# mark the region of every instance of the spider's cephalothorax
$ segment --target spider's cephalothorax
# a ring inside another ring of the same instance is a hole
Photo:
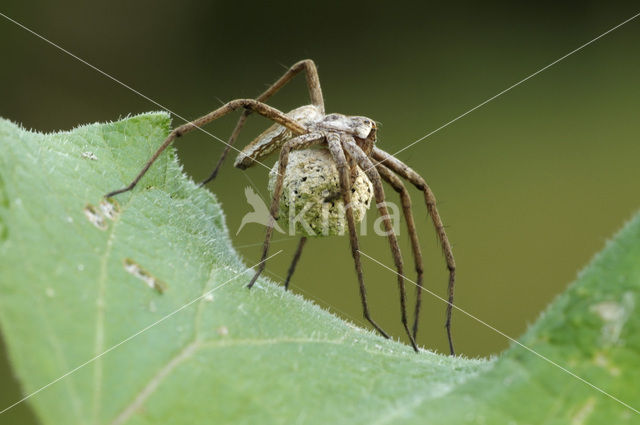
[[[348,116],[341,114],[333,113],[326,115],[322,114],[322,109],[314,105],[306,105],[295,109],[285,115],[295,121],[305,129],[305,133],[320,133],[326,136],[330,133],[350,135],[367,155],[371,155],[376,139],[376,126],[374,121],[368,118],[359,116]],[[281,124],[274,124],[257,137],[239,153],[234,166],[241,169],[245,169],[255,164],[257,158],[265,156],[277,149],[281,148],[284,143],[290,140],[296,135],[292,130]]]
[[[333,113],[327,115],[315,125],[316,130],[341,133],[353,136],[359,147],[363,150],[365,154],[370,155],[373,149],[376,139],[376,126],[374,121],[366,117],[358,116],[348,116],[341,114]]]
[[[272,196],[270,217],[262,252],[262,260],[247,287],[251,288],[264,269],[275,222],[281,214],[291,215],[287,205],[293,206],[295,213],[300,204],[306,202],[315,208],[308,219],[316,226],[295,227],[295,231],[302,234],[285,283],[287,289],[308,235],[338,234],[348,230],[351,249],[358,280],[364,316],[381,335],[389,337],[370,316],[361,264],[359,243],[355,227],[373,200],[381,217],[394,259],[400,295],[401,319],[414,350],[419,351],[416,342],[423,284],[423,272],[422,257],[408,192],[401,179],[405,179],[423,193],[427,209],[444,253],[449,274],[446,326],[450,352],[454,353],[451,335],[451,317],[455,276],[455,263],[450,245],[436,207],[434,195],[422,177],[401,161],[376,146],[376,126],[373,120],[359,116],[349,116],[335,113],[325,114],[324,102],[316,68],[312,60],[304,60],[295,64],[279,79],[256,99],[240,99],[229,102],[204,116],[174,129],[129,185],[106,195],[110,197],[132,189],[162,152],[178,137],[238,109],[243,112],[213,172],[202,184],[214,179],[249,115],[254,112],[276,122],[240,152],[235,162],[236,167],[244,169],[260,162],[262,158],[279,149],[279,160],[270,172]],[[416,301],[412,331],[408,326],[403,259],[385,202],[382,181],[387,182],[399,195],[410,238],[416,273]],[[311,104],[296,109],[286,114],[264,103],[296,75],[305,71]],[[324,213],[329,219],[329,227],[324,229],[318,226]]]

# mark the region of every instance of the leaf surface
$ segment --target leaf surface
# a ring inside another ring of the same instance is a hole
[[[87,125],[71,131],[45,135],[26,131],[7,121],[0,121],[0,323],[12,365],[26,395],[79,368],[28,399],[42,424],[186,424],[190,423],[277,424],[461,423],[558,424],[640,423],[639,415],[516,344],[496,360],[455,358],[425,351],[417,355],[408,347],[351,325],[263,278],[250,292],[245,287],[252,274],[232,248],[221,209],[214,196],[184,176],[172,150],[162,155],[134,191],[117,197],[117,206],[101,203],[103,193],[126,185],[168,133],[170,124],[167,114],[149,113],[113,123]],[[636,408],[640,403],[636,382],[640,382],[640,316],[637,309],[640,284],[640,220],[636,216],[522,338],[522,343]]]

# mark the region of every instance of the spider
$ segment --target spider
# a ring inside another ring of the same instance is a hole
[[[176,139],[189,132],[236,110],[243,111],[230,138],[213,171],[200,185],[206,184],[214,179],[249,115],[254,112],[276,123],[241,151],[234,165],[241,169],[246,169],[274,151],[280,148],[269,219],[262,251],[262,260],[247,287],[251,288],[264,270],[274,226],[279,215],[282,192],[290,153],[319,146],[328,149],[337,170],[340,195],[346,208],[344,212],[348,228],[351,250],[358,282],[364,317],[384,338],[390,337],[370,316],[361,263],[359,244],[351,202],[353,180],[357,173],[363,172],[372,185],[377,208],[382,219],[397,271],[402,323],[414,350],[419,351],[416,342],[423,284],[423,272],[422,256],[414,221],[409,194],[400,177],[408,181],[423,193],[427,209],[443,251],[449,273],[448,284],[448,301],[445,326],[451,355],[454,351],[451,333],[451,321],[456,267],[450,244],[436,206],[436,200],[428,185],[420,175],[398,159],[376,146],[376,122],[366,117],[337,114],[326,114],[317,69],[313,61],[308,59],[297,62],[256,99],[241,99],[233,100],[201,117],[174,129],[128,186],[104,195],[108,198],[133,189],[163,151]],[[403,260],[386,205],[382,181],[387,182],[399,195],[410,238],[417,279],[416,303],[412,331],[408,326]],[[264,103],[300,72],[305,73],[311,104],[296,109],[286,114]],[[309,235],[302,235],[300,239],[285,282],[286,290]]]

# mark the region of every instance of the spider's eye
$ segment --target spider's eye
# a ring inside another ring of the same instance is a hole
[[[366,120],[363,120],[363,124],[366,125],[371,126],[372,129],[375,129],[376,127],[376,123],[368,119],[364,119]]]

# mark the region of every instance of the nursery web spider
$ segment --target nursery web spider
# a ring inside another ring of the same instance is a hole
[[[423,283],[423,262],[408,191],[399,177],[403,178],[423,192],[427,211],[431,219],[444,254],[449,273],[448,286],[448,305],[446,311],[446,329],[450,351],[454,355],[451,333],[451,318],[455,277],[455,263],[451,247],[441,219],[436,208],[436,199],[424,179],[417,173],[398,159],[376,146],[376,125],[374,121],[365,117],[336,114],[325,114],[324,102],[316,67],[312,60],[304,60],[295,64],[262,94],[255,99],[239,99],[231,101],[204,116],[174,129],[129,185],[106,195],[110,197],[133,189],[157,158],[176,138],[238,109],[243,111],[220,158],[210,176],[201,183],[204,184],[214,179],[249,115],[255,112],[275,122],[274,126],[260,135],[242,150],[235,163],[236,168],[246,169],[276,149],[280,149],[277,175],[270,210],[270,218],[262,251],[262,261],[247,287],[252,287],[264,269],[274,225],[278,218],[283,187],[290,152],[309,148],[315,145],[327,148],[336,167],[337,180],[343,203],[349,233],[351,249],[358,281],[364,316],[383,337],[390,337],[372,318],[369,311],[353,211],[351,207],[352,184],[357,168],[363,171],[373,186],[376,205],[384,225],[397,271],[400,297],[402,323],[414,350],[419,351],[416,343]],[[385,196],[382,184],[383,179],[400,195],[403,212],[410,236],[417,279],[417,292],[413,327],[411,332],[408,325],[403,260],[385,202]],[[264,103],[301,71],[305,72],[311,104],[296,109],[286,114]],[[287,288],[308,235],[302,235],[286,280]]]

